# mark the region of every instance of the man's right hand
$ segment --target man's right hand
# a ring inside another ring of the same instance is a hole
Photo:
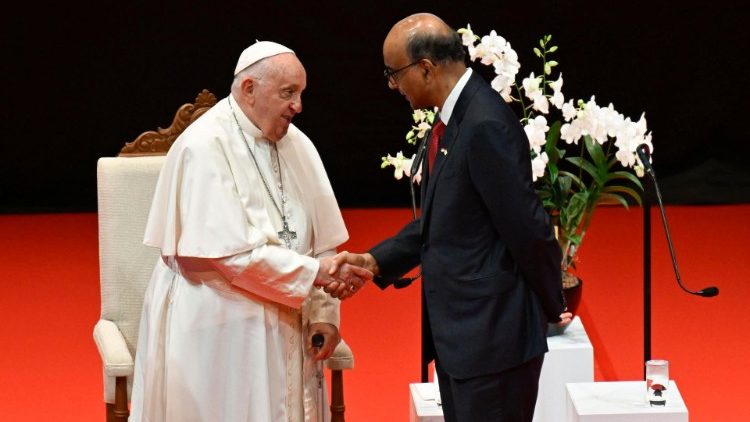
[[[351,296],[359,290],[367,280],[372,280],[373,273],[359,265],[343,262],[336,262],[335,260],[339,255],[332,257],[321,258],[318,274],[314,282],[314,286],[321,288],[332,296],[342,300]]]
[[[333,257],[333,264],[330,270],[330,275],[338,271],[339,266],[342,266],[346,264],[354,265],[368,270],[374,275],[379,274],[379,268],[375,259],[370,253],[357,254],[346,251],[342,251]]]

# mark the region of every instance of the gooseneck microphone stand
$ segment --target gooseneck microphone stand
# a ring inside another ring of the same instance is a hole
[[[644,266],[643,271],[643,301],[644,317],[643,324],[644,340],[643,344],[644,348],[644,362],[651,360],[651,202],[650,195],[647,190],[649,182],[647,178],[644,182],[643,209],[643,262]],[[645,378],[645,365],[644,367],[644,380]]]
[[[718,295],[719,289],[714,286],[706,287],[698,291],[687,289],[683,284],[680,276],[671,236],[668,225],[661,194],[653,166],[650,159],[650,150],[647,144],[642,144],[637,147],[636,152],[651,180],[655,191],[672,263],[677,283],[681,289],[690,294],[705,297],[713,297]],[[644,211],[643,217],[644,231],[644,362],[651,359],[651,264],[650,203],[648,195],[644,195],[643,207]]]
[[[415,186],[415,177],[418,171],[426,153],[427,141],[431,135],[431,129],[425,136],[419,146],[415,155],[410,172],[410,177],[409,181],[413,216],[414,221],[418,218],[417,213]],[[424,347],[425,342],[424,335],[424,327],[427,322],[424,317],[426,306],[424,294],[420,294],[421,300],[421,345],[420,370],[422,383],[427,383],[429,378],[428,371],[428,364],[426,363]],[[398,283],[394,283],[394,288],[402,288],[407,286],[417,279],[421,277],[421,268],[417,276],[413,277],[400,279]]]

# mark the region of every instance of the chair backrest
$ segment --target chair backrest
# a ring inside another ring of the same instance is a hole
[[[198,96],[194,104],[185,104],[178,109],[172,124],[169,128],[145,132],[133,141],[126,144],[117,157],[100,158],[97,165],[100,280],[101,298],[101,319],[113,321],[122,332],[132,356],[135,355],[139,324],[145,290],[159,254],[157,249],[144,246],[142,242],[156,183],[168,149],[185,128],[216,103],[216,96],[204,89]]]
[[[134,356],[138,333],[138,326],[146,287],[159,254],[158,249],[143,246],[143,236],[156,182],[165,157],[161,156],[144,156],[142,157],[108,157],[99,159],[97,167],[100,277],[101,301],[101,319],[113,321],[122,332],[132,356]]]

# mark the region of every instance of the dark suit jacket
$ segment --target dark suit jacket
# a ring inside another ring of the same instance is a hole
[[[442,138],[431,175],[422,179],[421,217],[407,225],[395,236],[382,242],[370,250],[381,270],[375,282],[383,289],[421,262],[424,295],[428,324],[424,327],[428,360],[437,357],[445,371],[454,378],[467,378],[499,372],[518,365],[547,351],[546,326],[548,321],[558,321],[564,306],[561,290],[561,252],[545,211],[532,186],[529,143],[516,115],[502,98],[475,72],[461,92]]]

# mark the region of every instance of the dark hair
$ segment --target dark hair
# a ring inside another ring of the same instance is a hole
[[[465,51],[460,37],[457,32],[452,31],[448,34],[435,34],[431,33],[427,34],[416,34],[407,41],[406,50],[410,60],[428,59],[437,64],[449,62],[463,62],[465,59]]]

